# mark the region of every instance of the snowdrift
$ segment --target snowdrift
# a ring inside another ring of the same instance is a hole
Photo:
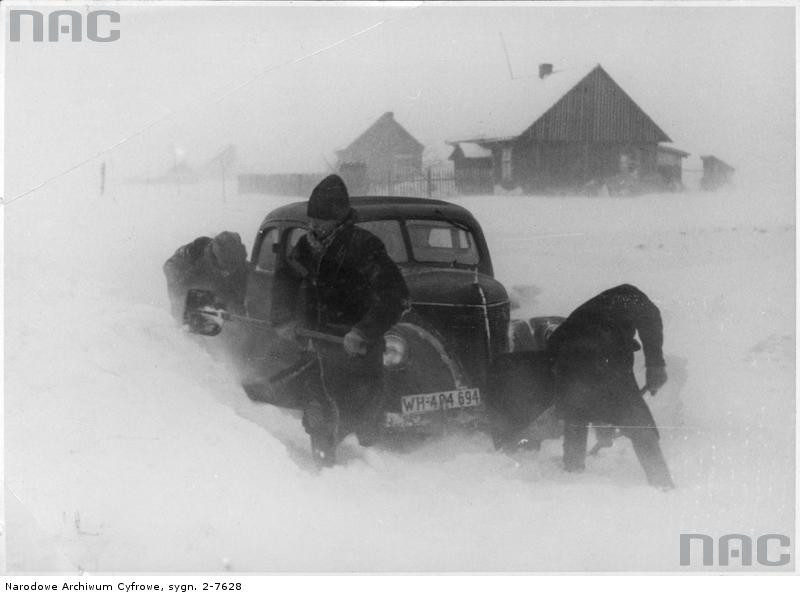
[[[459,199],[483,224],[499,280],[514,292],[519,316],[564,314],[605,288],[627,281],[643,289],[663,310],[670,385],[649,401],[662,428],[663,447],[679,488],[668,494],[648,488],[626,439],[590,461],[585,475],[562,473],[559,441],[547,441],[541,452],[510,456],[494,452],[487,436],[445,436],[408,453],[362,448],[348,439],[341,467],[315,472],[298,417],[247,401],[232,369],[208,356],[201,339],[181,333],[169,316],[161,265],[176,247],[199,235],[236,230],[248,245],[267,211],[293,199],[246,195],[223,197],[218,184],[162,185],[109,184],[102,195],[76,171],[6,208],[6,359],[5,363],[7,568],[11,572],[33,572],[524,571],[677,571],[680,532],[794,534],[794,278],[795,233],[792,194],[778,189],[620,198],[471,197]]]

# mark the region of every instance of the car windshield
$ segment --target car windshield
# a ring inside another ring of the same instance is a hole
[[[472,233],[468,230],[448,221],[432,220],[406,220],[406,227],[411,241],[413,256],[416,261],[428,262],[447,263],[454,265],[477,265],[479,261],[479,254]]]

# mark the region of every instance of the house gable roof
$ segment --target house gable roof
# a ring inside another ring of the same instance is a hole
[[[400,147],[410,152],[421,152],[425,147],[411,135],[408,131],[395,121],[393,112],[386,112],[379,118],[351,143],[344,149],[336,152],[341,156],[345,156],[349,154],[356,154],[373,151],[377,148],[382,148],[387,146]]]
[[[538,77],[512,80],[508,92],[502,93],[499,101],[503,104],[497,106],[481,125],[470,130],[460,139],[467,142],[478,141],[510,140],[519,136],[549,110],[552,106],[591,72],[597,65],[589,67],[573,68],[556,70],[550,75],[542,79]]]
[[[587,67],[560,69],[543,78],[529,78],[512,81],[513,91],[501,99],[503,104],[485,118],[490,124],[461,137],[462,141],[487,143],[499,141],[511,141],[524,135],[543,140],[579,140],[583,141],[644,140],[651,142],[670,142],[669,138],[608,74],[599,63]],[[584,82],[591,86],[596,99],[600,93],[606,99],[613,97],[613,101],[590,101],[592,120],[587,121],[587,114],[576,108],[582,106],[579,92]],[[612,138],[611,123],[623,121],[629,139]]]

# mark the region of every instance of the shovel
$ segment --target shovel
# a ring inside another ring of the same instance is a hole
[[[231,321],[233,320],[245,322],[259,327],[273,329],[273,324],[262,320],[240,315],[233,314],[226,311],[212,310],[195,310],[196,314],[219,317],[224,321]],[[295,328],[295,334],[300,337],[320,340],[341,345],[345,342],[342,337],[336,335],[310,330],[303,328]]]
[[[223,321],[239,321],[265,329],[274,329],[273,325],[268,321],[228,312],[224,303],[220,302],[210,290],[190,289],[187,293],[183,322],[189,326],[189,331],[197,334],[213,336],[217,335],[221,332]],[[342,337],[336,335],[300,328],[295,329],[296,336],[324,341],[336,344],[343,345],[344,341]],[[206,317],[219,319],[219,323]]]

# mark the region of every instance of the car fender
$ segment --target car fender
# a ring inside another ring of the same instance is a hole
[[[395,335],[404,339],[408,346],[408,359],[403,366],[396,369],[386,368],[387,378],[392,379],[396,388],[406,393],[420,393],[450,389],[461,389],[467,387],[466,376],[458,359],[447,347],[445,342],[438,332],[418,317],[408,317],[397,323],[387,332],[385,336]]]
[[[429,433],[435,428],[443,428],[454,421],[462,426],[484,425],[486,414],[482,405],[417,414],[403,414],[402,397],[474,389],[469,385],[469,381],[460,362],[438,332],[419,317],[409,317],[394,325],[387,334],[400,336],[408,343],[409,359],[401,368],[387,368],[385,378],[387,393],[387,401],[385,405],[386,426],[392,428],[414,428]],[[480,387],[481,396],[485,388]]]

